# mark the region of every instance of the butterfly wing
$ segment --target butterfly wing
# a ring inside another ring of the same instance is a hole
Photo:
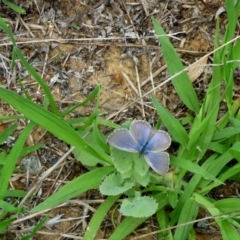
[[[169,157],[168,153],[164,152],[148,152],[144,155],[145,159],[151,168],[157,173],[161,175],[165,175],[168,172],[169,168]]]
[[[131,134],[135,140],[139,145],[142,148],[146,143],[147,142],[152,131],[150,124],[142,120],[135,120],[137,121],[133,121],[132,125],[131,123],[130,132]]]
[[[107,141],[109,144],[110,145],[114,147],[124,151],[135,152],[140,151],[140,148],[138,144],[134,139],[131,134],[127,129],[119,129],[115,131],[108,136]]]
[[[170,145],[171,144],[171,140],[170,136],[167,132],[160,130],[156,131],[152,137],[149,141],[146,147],[145,152],[157,152],[166,150]]]

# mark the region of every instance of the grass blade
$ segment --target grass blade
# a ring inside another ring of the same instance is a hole
[[[83,240],[95,239],[95,237],[104,218],[109,210],[112,206],[118,199],[121,196],[119,195],[115,196],[110,196],[99,206],[97,210],[94,214],[89,224],[86,232],[83,238]]]
[[[181,124],[180,121],[173,117],[171,113],[160,104],[154,96],[152,96],[152,98],[153,104],[157,111],[161,119],[168,130],[177,142],[181,143],[184,147],[185,146],[188,144],[188,135],[184,128]]]
[[[4,174],[0,174],[0,199],[4,199],[5,195],[6,197],[6,193],[8,186],[9,180],[15,168],[16,163],[21,153],[26,140],[32,130],[35,125],[34,123],[29,123],[24,129],[18,138],[6,159],[5,163],[1,171]]]
[[[66,201],[71,198],[75,197],[85,192],[90,189],[96,188],[100,183],[105,176],[113,171],[115,169],[112,167],[102,167],[93,170],[90,172],[86,173],[75,179],[70,182],[59,189],[59,191],[52,195],[43,202],[38,205],[31,210],[33,212],[41,211],[55,206]]]
[[[63,120],[61,118],[46,110],[29,100],[22,97],[17,94],[5,89],[0,88],[0,98],[7,102],[15,108],[20,112],[24,114],[25,116],[55,135],[57,137],[58,137],[71,145],[100,159],[106,163],[111,164],[111,160],[109,156],[105,154],[98,154],[76,131]]]
[[[171,76],[173,76],[178,73],[182,71],[184,69],[182,64],[176,51],[172,45],[163,29],[159,24],[157,20],[153,18],[152,20],[154,27],[156,33],[161,44],[162,48],[162,52],[169,72]],[[179,96],[185,105],[196,113],[199,111],[199,106],[198,99],[196,93],[188,76],[186,72],[185,71],[180,74],[172,79],[172,82]]]

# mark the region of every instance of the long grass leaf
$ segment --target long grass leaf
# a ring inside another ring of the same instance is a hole
[[[192,200],[193,199],[188,199],[185,203],[183,208],[182,210],[182,214],[180,214],[180,218],[178,222],[179,225],[182,224],[190,222],[196,219],[198,212],[199,207],[198,207],[197,203]],[[192,228],[193,224],[192,222],[192,224],[188,224],[177,228],[173,238],[174,240],[187,239],[190,232]]]
[[[83,240],[86,240],[95,239],[95,237],[105,216],[107,215],[107,213],[112,206],[118,199],[121,196],[119,195],[115,196],[110,196],[106,199],[104,201],[98,208],[91,219],[86,232],[83,238]]]
[[[14,49],[14,51],[20,60],[21,62],[30,74],[38,83],[42,88],[43,89],[45,94],[48,99],[49,103],[54,114],[58,115],[58,112],[57,107],[50,90],[45,82],[39,75],[36,71],[27,61],[21,52],[16,46]]]
[[[106,163],[112,163],[111,159],[108,155],[98,154],[81,136],[70,126],[63,120],[61,118],[46,110],[29,100],[22,97],[17,94],[5,89],[0,88],[0,98],[7,102],[15,108],[20,112],[22,112],[25,116],[55,135],[57,137],[58,137],[71,145],[100,159]]]
[[[0,176],[0,199],[4,199],[8,186],[9,181],[13,172],[15,168],[16,163],[19,158],[20,155],[23,147],[27,138],[35,125],[34,123],[29,123],[24,129],[18,138],[10,152],[6,159],[6,161],[2,169],[1,170],[2,174]]]
[[[163,29],[159,24],[157,20],[153,18],[152,20],[156,34],[161,44],[162,50],[163,55],[169,72],[171,76],[173,76],[180,72],[184,69],[179,57],[176,51],[172,45]],[[196,93],[188,76],[186,72],[184,71],[179,75],[175,76],[172,80],[172,82],[179,96],[185,105],[196,113],[199,111],[199,104],[198,99]]]
[[[157,111],[159,116],[168,130],[177,142],[181,143],[184,146],[186,146],[188,142],[188,135],[184,128],[181,124],[180,121],[173,117],[171,113],[165,108],[160,104],[154,96],[152,96],[152,98],[153,104]]]
[[[59,191],[52,195],[43,202],[38,205],[31,210],[33,212],[41,211],[58,205],[59,204],[64,202],[85,192],[90,189],[97,187],[105,176],[113,171],[115,169],[112,167],[100,167],[84,174],[77,178],[76,178],[70,182],[59,189]]]

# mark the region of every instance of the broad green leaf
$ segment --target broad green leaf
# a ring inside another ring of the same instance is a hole
[[[110,147],[111,151],[111,155],[113,160],[114,165],[116,168],[118,172],[123,173],[127,172],[132,169],[134,161],[134,155],[135,154],[124,151],[118,149],[113,147]]]
[[[113,171],[115,169],[112,167],[100,167],[82,175],[80,177],[76,178],[61,188],[54,194],[49,197],[43,202],[38,205],[31,210],[31,212],[35,212],[44,210],[55,206],[81,194],[85,192],[90,189],[96,188],[100,183],[105,176]]]
[[[130,198],[124,199],[121,205],[120,211],[124,216],[128,216],[137,218],[148,217],[152,216],[157,210],[158,206],[155,199],[147,196],[135,196],[134,198]]]
[[[229,146],[227,146],[224,144],[223,144],[216,142],[211,142],[209,145],[208,149],[217,153],[223,154],[224,153],[229,149]]]
[[[134,177],[135,177],[135,181],[137,182],[142,186],[146,187],[149,183],[150,179],[149,174],[145,174],[144,176],[139,175],[137,172],[135,172]]]
[[[145,176],[147,173],[149,169],[149,166],[143,156],[139,156],[139,153],[132,154],[134,155],[134,168],[135,172],[141,176]]]
[[[128,181],[124,180],[121,175],[117,173],[113,173],[105,178],[101,184],[99,188],[100,192],[105,195],[116,195],[121,194],[125,192],[133,187],[133,183]]]
[[[133,232],[135,228],[136,228],[145,221],[146,221],[147,218],[140,218],[126,217],[117,227],[113,233],[108,239],[108,240],[125,239],[126,236]],[[168,204],[168,198],[167,193],[159,193],[155,195],[154,196],[154,197],[157,202],[158,206],[158,210],[162,209],[162,208]]]
[[[76,159],[84,165],[87,166],[95,166],[99,163],[101,163],[101,161],[98,156],[97,158],[95,155],[91,155],[87,152],[82,150],[83,149],[74,148],[73,151],[73,153]],[[94,138],[93,133],[91,133],[84,139],[90,146],[94,146],[94,150],[100,154],[104,154],[104,152],[102,148],[97,144]]]

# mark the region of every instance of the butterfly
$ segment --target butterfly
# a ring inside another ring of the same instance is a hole
[[[153,130],[148,122],[141,120],[136,120],[132,122],[129,130],[124,128],[116,130],[108,136],[107,140],[108,144],[118,149],[129,152],[139,152],[140,155],[143,155],[148,164],[153,170],[159,174],[164,175],[168,171],[169,167],[169,154],[163,151],[169,147],[171,143],[171,139],[170,135],[166,132],[161,130]]]

